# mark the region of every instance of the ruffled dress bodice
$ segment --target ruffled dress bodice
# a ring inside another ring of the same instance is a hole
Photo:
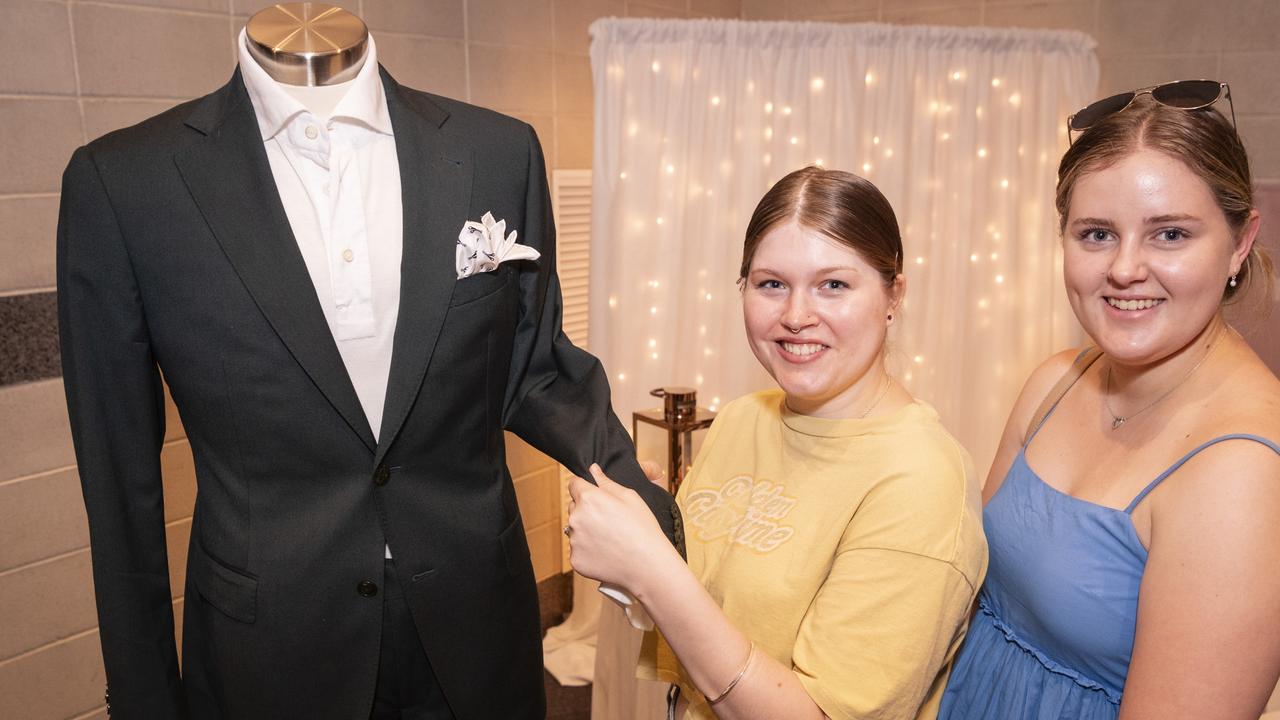
[[[1046,484],[1028,465],[1024,451],[1019,451],[1002,485],[984,509],[984,528],[989,542],[989,570],[966,641],[959,652],[941,706],[939,720],[1113,720],[1117,717],[1135,638],[1139,590],[1148,555],[1131,520],[1132,510],[1164,479],[1205,448],[1226,440],[1246,439],[1280,450],[1274,442],[1253,435],[1235,434],[1214,438],[1191,451],[1147,486],[1124,510],[1101,506],[1063,493]]]

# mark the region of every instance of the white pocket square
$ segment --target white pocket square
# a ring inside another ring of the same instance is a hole
[[[500,263],[510,260],[536,260],[541,254],[531,247],[516,243],[517,232],[513,230],[507,236],[505,219],[497,222],[491,213],[487,212],[481,217],[481,222],[466,221],[458,237],[456,251],[456,270],[458,279],[466,278],[476,273],[493,271]]]

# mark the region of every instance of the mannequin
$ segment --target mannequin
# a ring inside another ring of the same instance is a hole
[[[305,2],[273,5],[253,15],[246,26],[246,46],[261,68],[288,93],[318,116],[328,119],[362,67],[367,54],[369,35],[366,25],[355,15],[339,7],[318,3]]]
[[[504,448],[507,429],[584,477],[593,461],[642,495],[672,543],[684,536],[672,498],[647,480],[611,404],[604,369],[564,336],[545,161],[529,124],[467,103],[402,86],[379,64],[377,43],[359,19],[335,7],[299,4],[272,7],[252,17],[236,50],[239,67],[219,90],[77,148],[63,177],[58,233],[59,334],[68,409],[89,528],[101,647],[113,716],[215,720],[398,718],[539,720],[546,717],[536,577]],[[166,417],[163,375],[191,446],[198,484],[187,556],[179,669],[161,461]],[[458,276],[459,238],[490,213],[541,255]]]

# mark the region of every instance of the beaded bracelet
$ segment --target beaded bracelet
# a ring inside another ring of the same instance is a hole
[[[708,705],[714,705],[724,700],[739,683],[742,679],[747,671],[754,657],[756,650],[756,646],[753,640],[750,644],[750,649],[746,660],[742,667],[734,678],[720,694],[713,699],[708,700]]]

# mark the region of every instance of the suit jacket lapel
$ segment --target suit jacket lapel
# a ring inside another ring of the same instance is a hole
[[[277,334],[323,394],[370,450],[376,449],[373,436],[320,305],[313,284],[295,240],[276,187],[253,110],[238,68],[229,84],[199,103],[186,123],[206,136],[174,157],[189,190],[232,265]]]
[[[441,129],[449,114],[424,96],[401,88],[383,69],[382,76],[394,133],[401,179],[403,215],[403,242],[400,301],[384,414],[374,462],[381,462],[417,398],[441,328],[456,279],[455,252],[457,236],[467,218],[473,171],[471,149],[446,142]]]

